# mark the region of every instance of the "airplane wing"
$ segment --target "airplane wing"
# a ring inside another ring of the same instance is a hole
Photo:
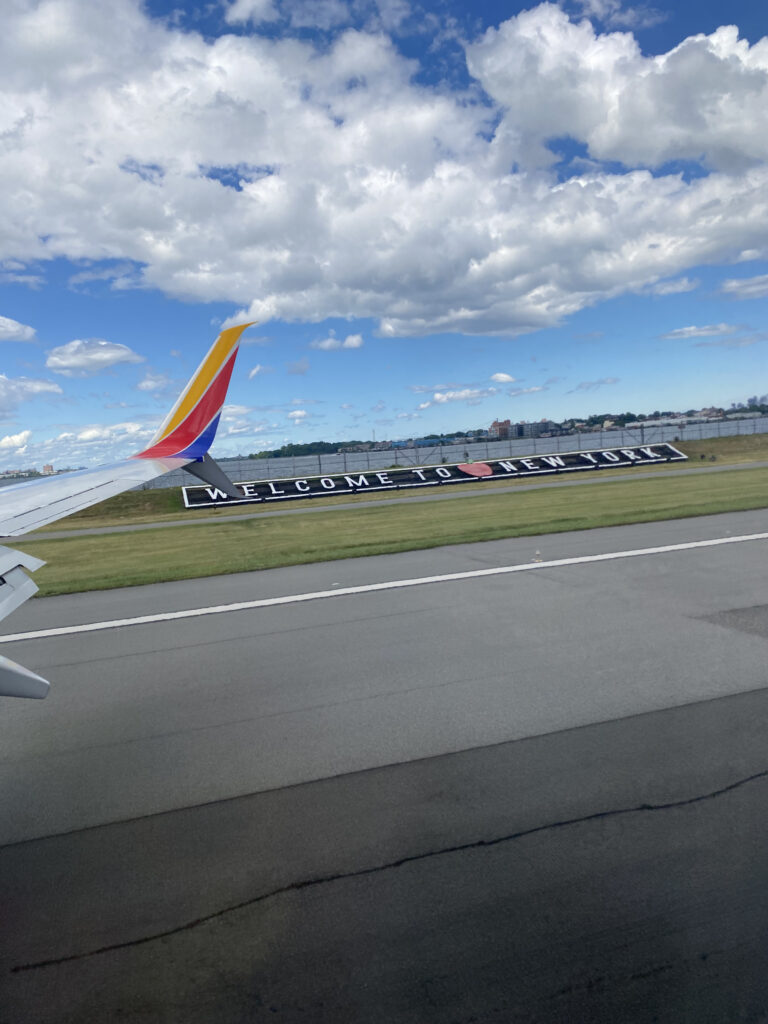
[[[215,436],[242,334],[250,324],[244,323],[222,331],[146,449],[129,458],[116,463],[25,482],[0,489],[0,536],[17,536],[57,520],[178,468],[186,468],[189,472],[237,497],[239,492],[207,452]],[[44,562],[0,545],[0,620],[36,592],[37,588],[24,569],[36,570]],[[48,693],[48,682],[6,658],[0,658],[0,695],[43,697]]]

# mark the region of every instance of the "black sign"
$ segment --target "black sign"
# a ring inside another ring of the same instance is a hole
[[[230,498],[221,490],[209,485],[186,486],[182,488],[185,507],[192,508],[283,501],[296,499],[448,485],[485,479],[507,479],[644,465],[687,460],[686,456],[668,443],[650,445],[553,454],[479,462],[388,470],[377,470],[301,478],[235,483],[243,496],[239,499]]]

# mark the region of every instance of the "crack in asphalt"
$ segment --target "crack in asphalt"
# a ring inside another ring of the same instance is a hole
[[[141,937],[107,945],[86,951],[13,966],[10,970],[11,974],[47,968],[86,959],[107,953],[143,945],[189,931],[222,917],[286,894],[337,882],[373,875],[436,857],[493,847],[545,832],[636,813],[664,811],[697,804],[718,798],[759,780],[768,778],[768,768],[705,794],[666,803],[643,803],[633,807],[614,809],[548,823],[503,835],[409,855],[395,860],[352,871],[323,875],[290,883],[250,898],[243,900],[179,925]]]

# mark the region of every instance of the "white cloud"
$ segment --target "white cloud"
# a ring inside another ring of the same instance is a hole
[[[738,326],[725,323],[696,326],[687,326],[673,330],[660,336],[664,339],[672,340],[725,335],[732,334],[739,330]]]
[[[520,397],[525,395],[537,393],[547,389],[543,386],[530,386],[526,388],[511,389],[506,393],[511,397]]]
[[[597,33],[589,21],[572,22],[558,6],[545,3],[511,18],[466,48],[469,70],[490,100],[478,104],[475,92],[421,84],[418,63],[403,56],[380,27],[398,5],[389,0],[374,31],[345,29],[317,46],[306,38],[280,38],[285,24],[345,25],[349,4],[288,2],[263,36],[254,31],[211,38],[152,17],[134,0],[106,4],[53,0],[34,6],[19,2],[4,14],[0,53],[0,125],[5,147],[0,170],[0,261],[14,273],[59,257],[82,262],[87,274],[99,273],[104,260],[130,268],[114,284],[155,288],[177,299],[234,303],[255,318],[318,322],[330,316],[378,318],[384,336],[454,332],[514,335],[553,325],[597,301],[685,274],[692,267],[764,249],[768,228],[768,130],[768,50],[763,42],[750,46],[731,27],[687,39],[664,55],[645,56],[630,32]],[[567,135],[587,149],[588,159],[564,182],[553,172],[548,140]],[[277,9],[263,0],[238,0],[225,10],[230,24],[258,23]],[[716,173],[694,180],[646,171],[672,161],[702,162]],[[627,17],[625,9],[603,0],[603,22]],[[616,161],[633,169],[620,174],[602,161]]]
[[[486,388],[470,388],[468,387],[457,390],[441,391],[436,391],[433,395],[431,401],[418,404],[418,409],[422,410],[427,408],[434,404],[443,404],[460,401],[464,401],[471,405],[477,404],[483,399],[497,394],[498,389],[494,387]]]
[[[164,374],[147,371],[144,378],[138,383],[137,388],[142,391],[150,392],[161,391],[167,387],[169,383],[169,378]]]
[[[498,372],[491,375],[491,380],[497,383],[511,383],[515,382],[516,378],[504,372]]]
[[[0,316],[0,342],[5,341],[32,341],[35,337],[35,329],[8,317]]]
[[[27,429],[13,435],[6,435],[0,439],[0,450],[18,449],[26,446],[31,436],[31,430]]]
[[[583,14],[587,17],[594,18],[610,28],[645,28],[659,23],[667,19],[667,14],[643,4],[628,6],[624,6],[620,0],[577,0]]]
[[[363,346],[363,337],[359,334],[349,335],[343,340],[337,338],[332,334],[324,339],[310,342],[310,347],[316,349],[326,351],[330,351],[342,349],[357,349]]]
[[[308,414],[306,410],[300,409],[291,411],[288,415],[288,418],[292,420],[295,424],[300,422],[306,418]]]
[[[256,24],[275,20],[280,16],[272,0],[236,0],[226,8],[225,19],[228,24],[240,24],[248,22]]]
[[[266,368],[261,364],[257,364],[249,371],[248,378],[250,381],[260,374],[266,372]]]
[[[66,376],[90,376],[124,363],[138,363],[143,361],[143,357],[126,346],[101,339],[92,339],[84,340],[76,339],[64,345],[53,348],[49,351],[46,361],[46,367],[56,373]]]
[[[611,377],[607,377],[589,381],[583,381],[577,384],[575,388],[569,393],[587,391],[593,391],[605,386],[612,385],[619,382],[619,378]]]
[[[340,0],[285,0],[285,7],[292,25],[297,28],[318,28],[326,31],[338,26],[348,24],[351,20],[349,7]]]
[[[309,369],[309,362],[305,358],[297,361],[287,364],[287,373],[291,375],[305,375]]]
[[[768,274],[755,276],[750,278],[732,279],[728,279],[724,281],[721,288],[722,292],[738,299],[762,298],[768,296]]]
[[[654,294],[662,296],[667,295],[682,293],[694,290],[699,287],[700,283],[699,279],[689,279],[687,276],[672,280],[659,282],[650,286],[649,291]]]
[[[74,432],[74,439],[81,442],[122,442],[126,440],[133,440],[137,441],[153,436],[153,430],[142,423],[128,421],[115,424],[91,424]],[[59,440],[72,438],[71,434],[59,434]]]
[[[597,34],[589,21],[572,22],[558,6],[544,3],[488,30],[480,40],[467,48],[469,68],[492,98],[506,109],[497,137],[507,147],[523,139],[523,158],[529,163],[547,159],[543,142],[548,138],[568,136],[586,142],[591,159],[620,161],[629,166],[658,166],[673,160],[705,161],[713,168],[742,171],[768,155],[768,140],[761,131],[755,139],[754,125],[764,124],[768,100],[768,52],[762,42],[750,47],[733,25],[721,27],[711,34],[688,37],[668,53],[645,57],[631,33]]]
[[[11,379],[0,373],[0,416],[7,416],[16,410],[21,403],[28,400],[44,394],[61,394],[62,390],[59,385],[53,382],[39,379],[23,378]]]

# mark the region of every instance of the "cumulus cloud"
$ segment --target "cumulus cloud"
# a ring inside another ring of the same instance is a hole
[[[515,135],[526,140],[523,156],[531,163],[546,159],[546,139],[568,136],[585,142],[591,159],[619,161],[628,166],[658,166],[673,160],[706,161],[709,167],[741,171],[768,155],[768,139],[749,139],[750,124],[764,123],[768,94],[768,54],[760,42],[753,47],[739,38],[736,26],[723,26],[710,35],[691,36],[663,55],[645,57],[631,33],[598,34],[589,21],[572,22],[558,5],[544,3],[488,30],[480,40],[467,48],[469,68],[491,97],[506,109],[499,136],[511,146]]]
[[[332,334],[324,339],[310,342],[310,347],[316,349],[324,351],[330,351],[342,349],[357,349],[363,347],[363,337],[359,334],[349,335],[343,340],[337,338]]]
[[[164,374],[147,371],[144,378],[138,383],[137,388],[142,391],[149,392],[155,392],[164,390],[170,382],[168,377]]]
[[[511,383],[515,382],[516,378],[504,372],[498,372],[491,375],[491,380],[498,383]]]
[[[239,24],[250,22],[257,25],[263,22],[275,21],[280,15],[272,0],[235,0],[227,8],[225,12],[225,20],[230,24]]]
[[[696,265],[736,259],[742,252],[763,250],[768,229],[768,130],[768,51],[762,42],[751,46],[732,27],[685,39],[667,53],[645,57],[631,32],[600,32],[587,20],[572,20],[555,4],[541,4],[502,23],[465,48],[471,91],[422,84],[418,63],[403,56],[381,27],[395,24],[395,0],[380,4],[375,30],[346,28],[351,7],[334,0],[273,4],[263,0],[234,0],[224,13],[230,24],[258,26],[246,33],[207,37],[149,16],[135,0],[100,5],[77,0],[33,6],[20,0],[4,16],[0,48],[0,129],[5,145],[0,171],[1,259],[20,269],[59,257],[81,262],[92,275],[106,259],[126,268],[119,287],[150,287],[184,300],[232,302],[257,320],[320,321],[328,317],[373,317],[386,337],[447,331],[510,336],[554,325],[597,301],[678,277]],[[560,180],[550,142],[567,135],[587,156]],[[650,174],[671,161],[688,161],[712,173],[689,181],[680,174]],[[281,36],[288,24],[333,28],[320,46],[301,33]],[[626,8],[601,0],[602,24],[629,24]],[[489,101],[471,102],[478,86]]]
[[[62,389],[55,382],[37,379],[23,378],[11,379],[0,373],[0,416],[7,416],[15,411],[21,403],[43,394],[62,394]]]
[[[748,278],[734,279],[728,279],[724,281],[721,288],[722,292],[735,298],[739,299],[762,298],[768,296],[768,274]]]
[[[454,402],[463,401],[470,405],[478,404],[482,399],[498,394],[498,389],[494,387],[486,388],[478,388],[466,387],[457,390],[437,391],[433,394],[432,399],[419,404],[417,408],[423,410],[435,404],[440,405]]]
[[[132,422],[124,422],[124,423],[104,425],[92,424],[76,432],[75,436],[78,441],[94,441],[113,440],[117,438],[147,436],[150,432],[143,424]]]
[[[288,418],[292,420],[296,424],[300,422],[306,418],[308,414],[306,410],[301,409],[297,409],[288,413]]]
[[[35,337],[35,329],[8,317],[0,316],[0,342],[5,341],[32,341]]]
[[[31,436],[31,430],[26,429],[16,434],[3,436],[0,440],[0,451],[13,450],[25,447]]]
[[[69,377],[94,375],[109,369],[118,364],[143,362],[144,358],[127,346],[100,339],[92,339],[84,340],[76,339],[64,345],[51,349],[47,355],[46,367],[56,373]]]
[[[732,334],[739,330],[738,326],[725,323],[697,326],[687,326],[673,330],[660,336],[664,339],[671,340],[676,340],[700,337],[718,336]]]

